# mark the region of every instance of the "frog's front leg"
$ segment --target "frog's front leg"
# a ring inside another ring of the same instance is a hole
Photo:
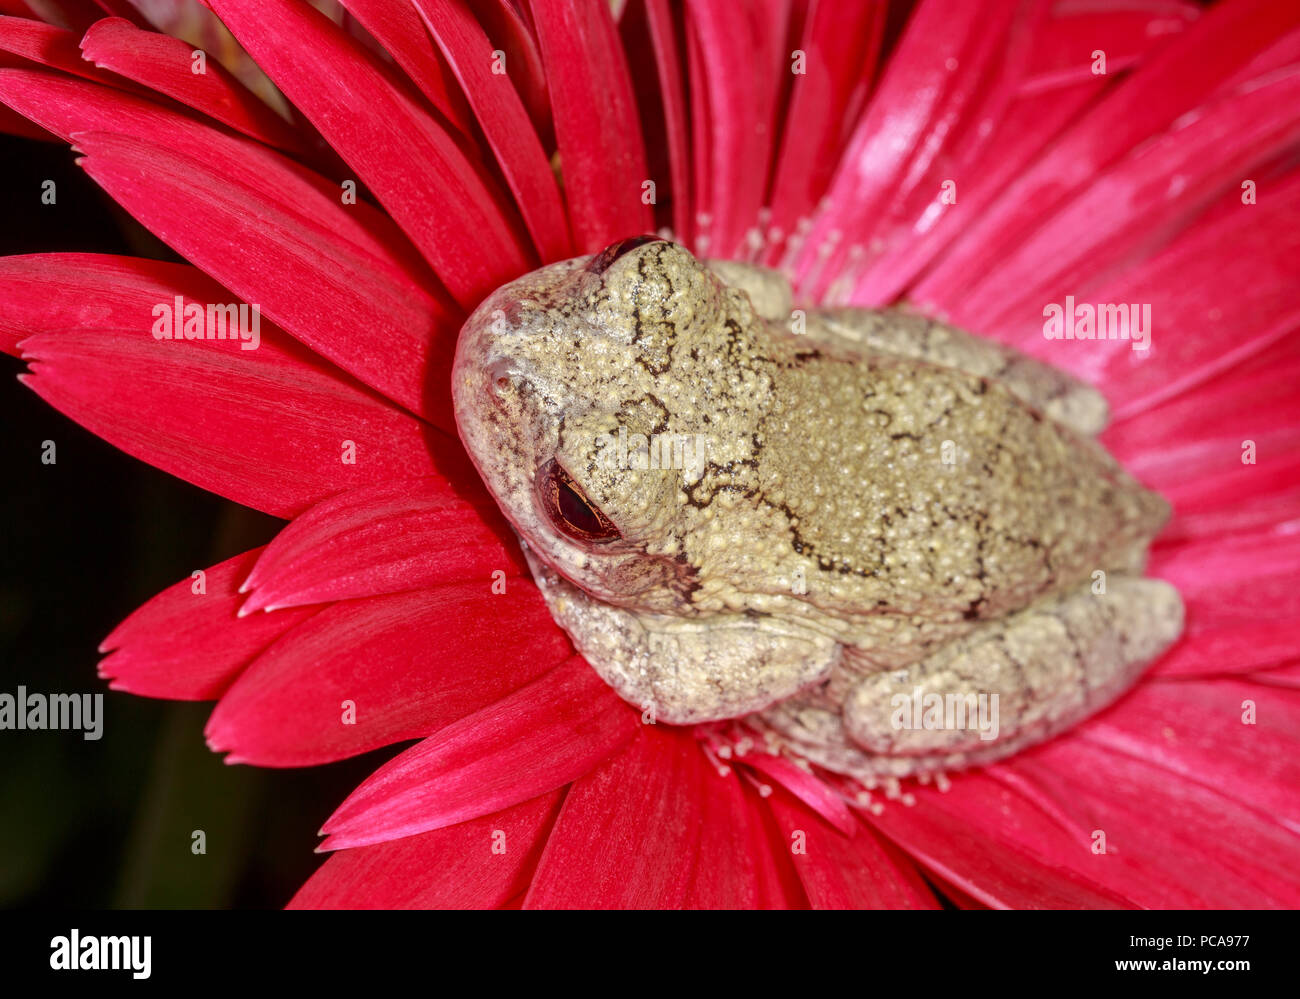
[[[710,270],[722,283],[747,295],[757,315],[770,322],[788,327],[792,320],[793,308],[793,292],[789,280],[779,271],[735,260],[710,260],[707,265]]]
[[[826,678],[841,658],[842,648],[836,640],[793,624],[741,614],[700,618],[635,613],[594,600],[539,561],[531,551],[524,549],[533,575],[553,615],[592,667],[625,700],[643,710],[650,710],[657,722],[683,725],[743,716],[766,708]]]
[[[865,677],[849,690],[842,704],[843,727],[850,741],[870,757],[901,758],[912,766],[880,766],[884,773],[921,772],[989,762],[1054,735],[1105,706],[1132,684],[1141,671],[1179,636],[1184,610],[1177,589],[1160,580],[1113,575],[1104,594],[1093,593],[1091,587],[1044,600],[1004,619],[988,622],[912,666]]]

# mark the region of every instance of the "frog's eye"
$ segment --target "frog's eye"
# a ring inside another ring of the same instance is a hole
[[[588,266],[589,271],[596,274],[602,273],[615,261],[629,252],[649,243],[664,241],[660,237],[653,235],[642,235],[621,240],[610,245],[594,258]]]
[[[617,528],[585,495],[579,486],[559,463],[553,459],[538,470],[537,489],[544,510],[555,528],[575,540],[590,543],[602,543],[616,539],[620,536]]]

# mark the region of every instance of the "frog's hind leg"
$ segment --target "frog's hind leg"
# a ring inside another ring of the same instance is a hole
[[[811,312],[808,317],[807,335],[833,345],[894,355],[961,370],[1004,385],[1009,391],[1049,417],[1083,435],[1092,436],[1104,429],[1110,416],[1105,398],[1089,385],[1052,366],[993,341],[973,335],[918,314],[895,309],[881,310],[845,308]]]
[[[868,676],[847,693],[843,706],[844,727],[853,743],[872,754],[916,758],[919,771],[927,761],[944,761],[944,766],[987,762],[1059,733],[1111,702],[1134,682],[1141,671],[1177,638],[1183,627],[1183,607],[1176,589],[1161,580],[1112,575],[1105,593],[1093,593],[1091,587],[1042,601],[1007,618],[987,623],[908,668]]]
[[[1121,694],[1182,633],[1183,609],[1177,590],[1163,581],[1113,574],[1106,593],[1095,595],[1090,587],[1044,600],[1004,619],[984,623],[964,637],[909,667],[870,675],[849,684],[837,714],[834,696],[782,705],[765,716],[766,723],[795,750],[828,769],[858,777],[907,776],[985,764],[1052,737],[1104,707]]]
[[[1089,385],[1048,364],[1041,362],[999,343],[971,334],[916,313],[897,309],[838,308],[808,312],[803,332],[810,340],[855,351],[868,350],[958,369],[999,383],[1040,412],[1083,435],[1092,436],[1102,431],[1109,421],[1109,408],[1104,397]],[[794,302],[789,280],[779,271],[738,261],[710,260],[707,265],[721,282],[748,295],[757,315],[784,328],[792,322]]]

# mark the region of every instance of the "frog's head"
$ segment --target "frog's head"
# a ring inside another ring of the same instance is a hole
[[[688,487],[703,471],[707,437],[722,396],[710,389],[708,358],[718,355],[713,339],[738,307],[736,294],[680,245],[643,236],[614,244],[599,254],[546,266],[499,289],[474,312],[461,331],[453,372],[453,396],[459,432],[485,483],[519,534],[545,563],[588,593],[605,602],[647,611],[672,609],[694,585],[680,545]]]

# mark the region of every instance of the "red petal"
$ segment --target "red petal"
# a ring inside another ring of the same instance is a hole
[[[408,3],[392,3],[388,0],[346,0],[343,5],[379,43],[417,86],[424,97],[460,131],[466,135],[473,134],[473,115],[459,91],[450,70],[439,56],[412,5]]]
[[[191,266],[115,255],[63,253],[0,257],[0,350],[19,357],[18,343],[36,333],[65,329],[139,328],[147,331],[152,322],[151,310],[158,302],[169,302],[178,294],[195,301],[218,301],[225,291],[206,275]]]
[[[1300,834],[1300,798],[1294,791],[1300,784],[1300,692],[1253,683],[1251,679],[1202,682],[1148,682],[1140,685],[1111,710],[1077,730],[1080,738],[1163,768],[1174,775],[1171,781],[1197,783]]]
[[[1300,358],[1294,337],[1286,337],[1231,372],[1185,395],[1120,423],[1103,438],[1119,457],[1172,501],[1176,515],[1157,540],[1157,562],[1170,549],[1189,541],[1217,540],[1220,545],[1231,547],[1229,535],[1273,530],[1290,533],[1300,505],[1300,398],[1293,389],[1300,376]]]
[[[686,731],[644,726],[630,748],[572,785],[550,837],[525,902],[525,908],[586,908],[609,909],[682,907],[691,889],[693,869],[705,857],[697,857],[704,816],[703,802],[715,783],[736,778],[721,778],[710,767],[695,739]]]
[[[475,4],[475,15],[497,47],[506,53],[510,75],[527,109],[535,128],[547,150],[554,150],[554,126],[546,77],[538,44],[524,9],[528,5],[521,0],[488,0],[481,4]]]
[[[785,124],[780,137],[779,155],[767,204],[771,206],[770,226],[782,236],[791,233],[800,219],[809,214],[826,191],[840,153],[844,120],[855,93],[873,77],[885,21],[885,5],[854,0],[816,0],[810,6],[798,47],[806,55],[806,73],[794,77],[789,102],[779,119]]]
[[[1272,3],[1267,0],[1245,0],[1239,3],[1217,5],[1119,84],[1085,117],[1052,144],[1049,151],[1005,189],[1000,200],[971,223],[960,240],[913,293],[913,298],[955,311],[969,291],[982,283],[990,259],[1000,259],[1003,248],[1014,248],[1068,197],[1087,188],[1103,169],[1173,122],[1178,115],[1196,105],[1273,38],[1288,31],[1300,18],[1300,7]]]
[[[1094,10],[1080,5],[1058,4],[1035,44],[1023,88],[1025,93],[1037,93],[1099,80],[1092,70],[1092,52],[1099,49],[1105,52],[1107,76],[1131,69],[1148,57],[1152,46],[1165,43],[1183,31],[1200,16],[1201,8],[1191,3],[1123,0],[1104,4]]]
[[[562,786],[586,773],[623,747],[637,731],[637,714],[616,696],[580,657],[576,657],[500,701],[460,720],[394,758],[354,791],[321,830],[330,834],[320,849],[351,847],[410,835],[484,815]]]
[[[1267,668],[1295,657],[1300,635],[1300,535],[1293,523],[1270,530],[1223,537],[1158,550],[1153,556],[1150,571],[1178,586],[1187,607],[1187,628],[1183,639],[1155,669],[1161,675],[1219,674]]]
[[[1228,93],[1256,79],[1266,77],[1295,63],[1300,60],[1300,28],[1293,28],[1260,47],[1235,73],[1222,81],[1216,90],[1216,94]]]
[[[417,476],[435,471],[434,451],[441,465],[463,470],[463,459],[457,442],[437,439],[425,426],[325,365],[267,324],[257,350],[245,350],[231,340],[159,341],[152,336],[148,302],[168,303],[174,294],[214,303],[229,297],[192,269],[165,265],[111,264],[102,268],[84,258],[64,266],[58,257],[11,258],[0,269],[0,283],[15,283],[40,310],[18,310],[20,322],[41,326],[42,311],[51,327],[73,311],[82,310],[72,322],[94,324],[34,336],[23,342],[23,357],[31,362],[31,373],[20,378],[51,404],[114,445],[173,474],[233,500],[279,516],[291,516],[328,494],[381,477]],[[125,309],[124,285],[99,298],[84,297],[87,291],[109,284],[124,270],[131,280],[145,279],[129,293],[144,297],[130,327],[103,327],[100,312]],[[354,442],[357,461],[345,465],[344,441]],[[157,279],[156,298],[147,282]]]
[[[460,468],[459,444],[434,438],[430,428],[325,367],[283,339],[269,339],[264,329],[259,349],[247,352],[231,341],[159,342],[144,327],[42,334],[24,341],[23,354],[32,372],[19,378],[50,404],[123,451],[209,491],[276,516],[290,517],[327,495],[379,479],[428,475],[440,467]]]
[[[497,909],[525,891],[559,809],[564,792],[555,791],[496,813],[422,834],[334,853],[296,894],[289,909]]]
[[[148,143],[104,133],[77,133],[75,139],[86,156],[79,163],[88,174],[147,227],[225,284],[261,305],[266,315],[298,334],[304,343],[412,411],[425,415],[450,433],[454,427],[449,388],[434,378],[449,369],[455,320],[432,299],[379,268],[349,267],[359,261],[356,251],[335,233],[325,232],[278,198],[230,186],[228,168],[214,168],[196,158],[175,154]],[[413,295],[398,305],[397,298],[407,290]],[[241,257],[231,254],[235,246],[244,248]]]
[[[461,499],[446,478],[392,481],[343,493],[321,502],[298,517],[273,540],[241,588],[252,592],[240,613],[404,591],[475,579],[489,585],[498,570],[509,576],[528,575],[519,548],[493,502],[479,491],[475,503]]]
[[[447,586],[331,605],[260,656],[224,696],[207,725],[207,738],[214,751],[232,751],[228,761],[270,766],[317,765],[400,741],[421,737],[483,709],[524,686],[570,654],[571,648],[532,583],[518,581],[504,594],[492,594],[486,578],[481,583]],[[354,720],[348,720],[348,701],[354,706]],[[364,840],[369,843],[393,837],[386,835]],[[489,811],[522,799],[496,803]],[[437,821],[410,832],[436,827]]]
[[[1212,736],[1225,744],[1224,759],[1202,775],[1182,777],[1158,758],[1131,755],[1132,744],[1117,752],[1081,736],[1062,738],[1000,766],[1043,789],[1048,787],[1087,840],[1062,858],[1144,908],[1295,908],[1300,902],[1300,874],[1294,861],[1300,846],[1300,828],[1265,811],[1283,788],[1255,795],[1271,774],[1286,774],[1291,768],[1262,767],[1255,754],[1270,743],[1254,734],[1255,727],[1242,725],[1242,685],[1225,683],[1217,709],[1218,721]],[[1181,739],[1201,742],[1201,734],[1190,733],[1179,703],[1184,697],[1193,703],[1202,684],[1172,682],[1162,708],[1173,712],[1141,720],[1149,747],[1164,740],[1169,754],[1178,759]],[[1295,758],[1295,708],[1272,724],[1289,757]],[[1263,697],[1297,699],[1295,692],[1258,686],[1263,711],[1271,711]],[[1206,786],[1220,776],[1245,779],[1238,787]],[[1195,748],[1180,764],[1194,771],[1201,760]],[[1106,854],[1092,852],[1097,831],[1105,833]],[[1204,710],[1193,712],[1188,718],[1206,717]]]
[[[267,324],[258,350],[246,351],[212,341],[160,342],[151,337],[152,309],[159,303],[171,304],[178,295],[191,302],[217,303],[232,296],[204,274],[188,265],[95,254],[41,254],[0,259],[0,348],[17,355],[19,341],[51,330],[34,345],[55,360],[54,382],[35,381],[34,388],[74,400],[68,415],[95,419],[105,438],[163,469],[253,507],[286,516],[348,485],[440,469],[476,490],[480,482],[456,441],[443,437],[338,372]],[[225,404],[233,391],[258,395],[241,404],[237,421],[222,410],[206,426],[212,433],[207,449],[197,451],[190,428],[201,415]],[[99,396],[106,374],[76,369],[83,345],[93,357],[113,356],[113,366],[130,365],[132,375]],[[221,382],[215,396],[185,382],[187,370]],[[359,445],[357,464],[343,465],[341,443],[349,438]],[[263,411],[281,427],[277,435],[265,435],[256,422]],[[210,441],[220,441],[230,454],[214,462]],[[287,404],[296,392],[306,409],[296,410]],[[147,418],[160,412],[172,413],[151,426]],[[135,392],[127,391],[141,372],[146,376]],[[369,445],[354,433],[368,430]],[[115,427],[114,413],[128,418]],[[244,434],[251,423],[260,429]],[[267,384],[275,390],[257,394]],[[155,385],[162,394],[148,395]]]
[[[246,135],[275,147],[296,153],[308,152],[303,137],[218,63],[215,59],[206,62],[204,72],[198,75],[192,71],[194,47],[178,38],[140,29],[123,18],[106,18],[92,26],[80,43],[84,59],[174,99],[211,117]]]
[[[1254,441],[1258,463],[1300,450],[1300,399],[1293,390],[1300,373],[1300,354],[1293,339],[1266,351],[1223,378],[1111,428],[1102,438],[1132,472],[1159,489],[1207,474],[1223,474],[1243,466],[1245,441]]]
[[[198,580],[187,578],[160,593],[127,617],[100,645],[100,653],[109,653],[99,666],[99,676],[110,680],[110,688],[145,696],[184,700],[205,700],[219,697],[257,654],[314,613],[316,608],[261,615],[241,620],[235,614],[241,599],[236,587],[263,549],[255,549],[204,570],[203,594],[193,592]]]
[[[699,249],[698,238],[711,225],[711,220],[703,206],[712,204],[714,196],[710,157],[700,149],[707,142],[711,129],[710,120],[710,107],[706,92],[701,86],[687,86],[692,162],[690,197],[693,214],[688,221],[688,228],[682,236],[691,240],[691,244]],[[705,79],[707,75],[699,32],[684,32],[685,60],[688,81]]]
[[[683,62],[677,39],[676,26],[667,0],[631,0],[618,23],[622,45],[629,61],[629,70],[635,89],[651,177],[657,178],[656,200],[659,205],[671,204],[672,227],[678,240],[692,240],[690,141]],[[651,43],[648,47],[643,44],[647,34]],[[663,182],[665,175],[669,179],[667,187]]]
[[[365,204],[343,207],[337,186],[256,143],[213,129],[144,101],[89,84],[32,72],[0,69],[0,98],[67,138],[77,131],[83,148],[100,151],[96,164],[84,164],[119,202],[176,249],[315,350],[413,410],[430,414],[454,431],[449,390],[430,392],[427,370],[446,371],[461,315],[451,312],[421,286],[432,279],[385,217]],[[124,135],[89,134],[84,129],[102,129]]]
[[[1114,908],[1126,905],[1126,897],[1067,867],[1063,859],[1088,852],[1087,831],[1062,823],[1055,811],[1046,811],[1021,788],[1014,789],[984,773],[958,774],[946,794],[928,786],[915,788],[916,805],[910,806],[887,800],[880,815],[873,815],[870,822],[925,867],[982,904],[1000,908]]]
[[[923,178],[918,178],[911,199],[894,198],[888,216],[880,223],[889,229],[866,243],[868,266],[860,278],[851,272],[837,279],[857,286],[850,299],[854,304],[875,305],[891,302],[1023,172],[1028,162],[1111,83],[1112,76],[1092,75],[1090,52],[1099,49],[1106,53],[1108,68],[1149,59],[1156,48],[1170,44],[1199,14],[1199,7],[1178,3],[1150,3],[1145,0],[1121,0],[1094,11],[1058,5],[1038,18],[1021,18],[1006,47],[1007,55],[985,94],[959,119],[951,122],[953,135]],[[953,180],[960,197],[956,205],[944,205],[938,198],[944,180]],[[1023,28],[1030,33],[1028,46],[1018,45]],[[865,241],[862,232],[849,234],[859,246]]]
[[[951,311],[955,320],[969,328],[982,329],[1027,325],[1042,329],[1043,302],[1063,302],[1085,279],[1113,271],[1143,257],[1198,214],[1213,197],[1230,185],[1239,204],[1239,183],[1291,146],[1300,135],[1300,73],[1300,69],[1200,108],[1192,120],[1154,138],[1110,168],[1093,177],[1085,190],[1050,217],[1037,231],[1006,250],[991,269],[986,265],[980,282]]]
[[[469,308],[503,283],[533,268],[535,262],[503,216],[500,198],[466,158],[453,137],[392,82],[389,71],[322,14],[309,6],[279,0],[211,0],[211,7],[296,106],[302,110],[407,233],[461,305]]]
[[[1218,206],[1157,255],[1115,279],[1090,290],[1088,301],[1150,303],[1153,329],[1151,349],[1142,354],[1123,342],[1054,341],[1054,351],[1079,374],[1105,386],[1117,419],[1129,417],[1205,383],[1300,327],[1300,310],[1290,280],[1300,269],[1300,173],[1278,180],[1259,177],[1259,206],[1242,205],[1240,185],[1233,183]],[[1029,333],[1042,343],[1040,325]]]
[[[135,93],[146,93],[143,89],[112,72],[106,72],[91,65],[83,58],[78,46],[79,35],[75,32],[21,17],[0,16],[0,51],[19,56],[30,62]]]
[[[849,836],[827,824],[785,792],[778,790],[767,801],[783,834],[783,847],[790,852],[804,888],[813,907],[820,909],[938,908],[938,903],[911,862],[895,847],[882,841],[875,832],[854,821],[855,835]]]
[[[779,63],[771,59],[770,34],[784,32],[784,24],[761,24],[756,11],[725,0],[691,0],[686,5],[687,31],[699,57],[690,61],[690,83],[693,97],[707,103],[707,114],[694,120],[693,148],[698,173],[706,170],[711,181],[707,188],[697,188],[694,207],[699,228],[695,241],[699,254],[731,258],[741,246],[748,230],[758,225],[774,144],[776,82],[790,69],[788,53],[781,53]]]
[[[1153,4],[1137,0],[1122,0],[1095,11],[1042,6],[1022,8],[1004,45],[1005,54],[971,104],[956,118],[947,113],[926,141],[943,147],[924,170],[909,169],[908,197],[894,197],[869,234],[849,233],[862,257],[830,287],[832,299],[857,284],[849,299],[855,304],[874,305],[891,302],[1023,172],[1027,163],[1109,85],[1111,77],[1092,75],[1087,53],[1100,48],[1107,53],[1108,64],[1134,62],[1170,40],[1198,10],[1183,4]],[[947,180],[955,184],[961,198],[952,205],[941,198]],[[1061,76],[1041,76],[1045,64],[1069,67]]]
[[[1175,505],[1174,519],[1159,536],[1161,546],[1257,530],[1289,522],[1300,508],[1300,443],[1278,452],[1270,449],[1263,464],[1242,464],[1238,453],[1236,466],[1220,461],[1221,468],[1197,468],[1184,483],[1163,483],[1161,491]]]
[[[1300,658],[1284,665],[1250,673],[1246,678],[1251,682],[1266,686],[1277,686],[1292,690],[1300,690]]]
[[[881,249],[859,277],[862,262],[856,262],[837,280],[843,283],[830,291],[832,298],[846,283],[854,288],[847,300],[856,305],[877,306],[892,303],[922,271],[942,255],[949,243],[960,237],[970,219],[978,218],[1064,125],[1073,119],[1105,86],[1103,78],[1092,78],[1091,82],[1018,99],[1007,108],[985,142],[971,152],[971,159],[950,163],[948,170],[959,194],[960,214],[937,200],[941,187],[933,186],[934,197],[907,221],[910,227]]]
[[[918,5],[887,65],[876,93],[852,132],[821,211],[803,243],[797,267],[809,294],[822,292],[846,251],[845,235],[856,245],[866,242],[902,186],[908,189],[940,149],[954,122],[976,93],[992,58],[1001,53],[997,45],[1014,10],[1011,4],[1000,2],[989,9],[956,0],[934,0]]]
[[[800,907],[806,904],[797,884],[789,885],[766,835],[764,810],[757,795],[751,792],[728,768],[722,781],[704,776],[704,791],[701,795],[700,841],[691,881],[681,907],[685,909],[780,909]]]
[[[1104,896],[1075,895],[1089,882],[1104,886],[1126,904],[1153,908],[1295,906],[1300,890],[1293,862],[1300,832],[1288,803],[1280,820],[1268,812],[1293,783],[1298,697],[1285,689],[1222,681],[1215,683],[1160,683],[1144,687],[1074,732],[979,773],[957,775],[947,793],[918,787],[915,808],[888,805],[874,821],[912,853],[973,896],[990,904],[1091,906],[1105,903]],[[1254,696],[1263,725],[1242,725],[1243,699]],[[1021,883],[1022,872],[1048,868],[1057,865],[1050,881]],[[1105,853],[1098,851],[1099,833],[1105,834]],[[1261,769],[1261,752],[1274,761]]]
[[[569,216],[577,251],[593,253],[618,239],[648,231],[655,224],[648,206],[642,203],[642,183],[648,179],[644,151],[628,70],[606,0],[532,0],[532,10],[549,85]]]
[[[493,72],[493,45],[461,0],[416,0],[416,9],[442,49],[467,96],[479,124],[498,161],[543,263],[567,258],[572,255],[568,225],[551,165],[508,74]]]
[[[783,786],[808,807],[845,835],[852,835],[858,826],[858,822],[843,799],[815,775],[784,758],[763,753],[750,753],[743,756],[743,765],[757,770]]]

